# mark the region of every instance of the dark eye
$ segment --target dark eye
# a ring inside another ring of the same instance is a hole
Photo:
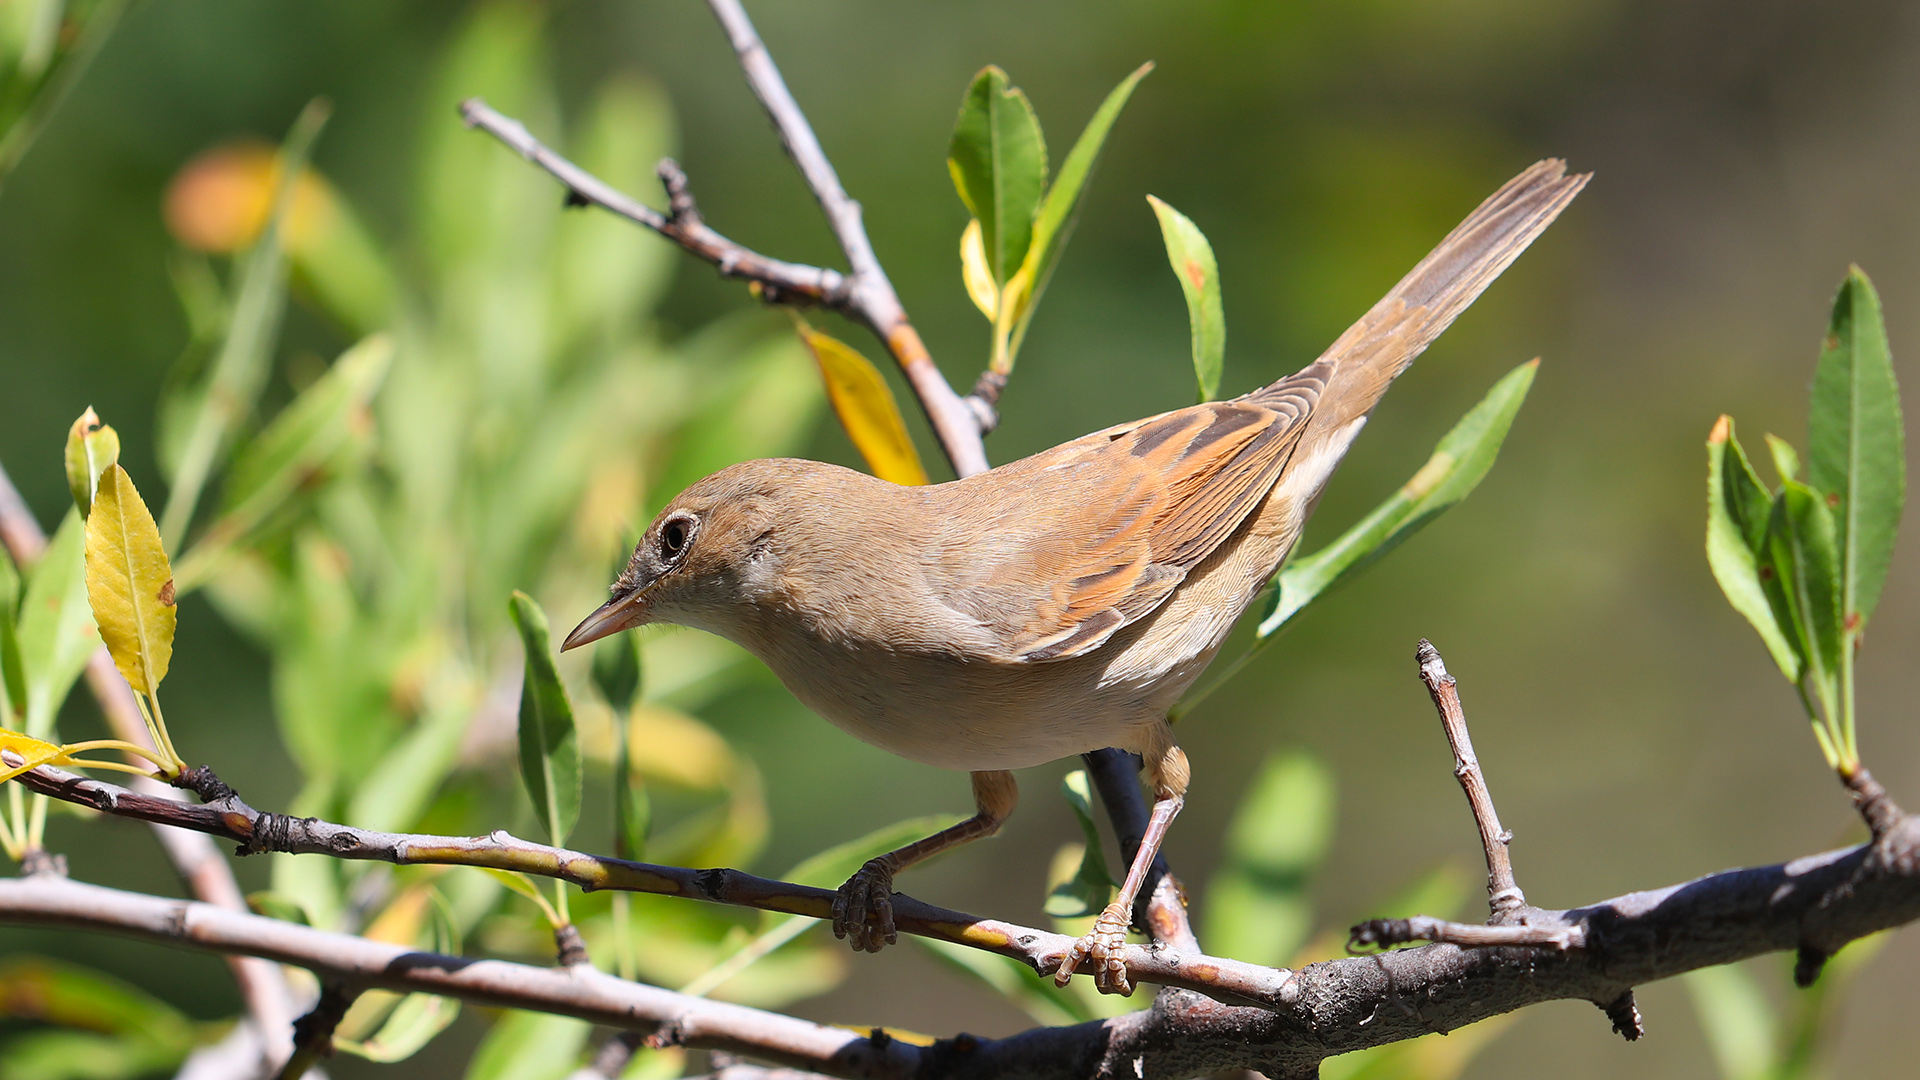
[[[677,559],[684,551],[691,537],[692,522],[684,518],[673,518],[663,525],[660,536],[660,549],[663,559],[670,561]]]

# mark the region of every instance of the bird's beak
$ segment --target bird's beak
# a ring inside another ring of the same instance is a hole
[[[561,645],[562,652],[590,643],[645,622],[647,618],[649,606],[647,594],[650,590],[643,587],[614,598],[597,609],[572,630]]]

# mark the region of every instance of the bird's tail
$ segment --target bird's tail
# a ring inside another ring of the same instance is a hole
[[[1349,431],[1350,422],[1369,413],[1391,383],[1562,211],[1587,182],[1591,174],[1566,175],[1564,161],[1549,159],[1529,167],[1482,203],[1358,322],[1348,329],[1318,360],[1325,383],[1302,445],[1315,444],[1315,435]],[[1291,376],[1268,389],[1277,389],[1292,381]]]

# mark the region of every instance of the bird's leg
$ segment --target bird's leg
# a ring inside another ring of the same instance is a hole
[[[983,771],[970,774],[977,809],[974,817],[869,861],[839,889],[832,907],[833,932],[837,938],[848,939],[854,951],[876,952],[897,940],[891,902],[893,877],[898,871],[954,847],[996,833],[1015,808],[1018,794],[1015,778],[1010,771]]]
[[[1134,901],[1143,886],[1170,824],[1183,806],[1191,772],[1184,752],[1172,742],[1171,732],[1164,723],[1158,726],[1155,744],[1143,757],[1146,774],[1154,789],[1155,800],[1147,827],[1117,896],[1102,912],[1090,932],[1072,945],[1055,974],[1056,985],[1065,987],[1082,962],[1089,962],[1099,991],[1130,996],[1132,989],[1124,959],[1125,938],[1132,918]]]

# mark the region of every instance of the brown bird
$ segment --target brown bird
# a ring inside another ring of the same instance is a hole
[[[1139,752],[1156,799],[1148,829],[1118,896],[1055,971],[1061,985],[1087,960],[1102,991],[1131,993],[1122,953],[1134,899],[1189,786],[1189,766],[1167,723],[1168,710],[1209,664],[1236,621],[1282,563],[1330,474],[1390,383],[1561,211],[1588,181],[1552,159],[1532,166],[1492,195],[1319,359],[1296,374],[1233,400],[1205,403],[1100,431],[972,477],[932,486],[902,487],[834,465],[791,459],[745,461],[690,485],[652,522],[604,604],[567,636],[567,650],[646,622],[672,622],[722,635],[756,654],[806,706],[857,737],[912,760],[971,772],[977,813],[969,820],[869,862],[840,889],[833,907],[834,934],[869,952],[896,940],[890,899],[895,872],[958,844],[995,833],[1017,802],[1013,770],[1109,746]]]

